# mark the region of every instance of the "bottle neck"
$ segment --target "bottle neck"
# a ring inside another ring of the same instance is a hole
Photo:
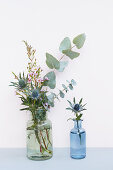
[[[78,129],[82,128],[82,120],[77,120],[79,121],[75,120],[74,123],[74,128]]]

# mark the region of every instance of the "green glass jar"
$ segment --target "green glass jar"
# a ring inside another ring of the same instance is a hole
[[[53,154],[52,139],[52,124],[50,120],[45,116],[44,118],[40,120],[40,119],[35,120],[35,121],[32,119],[28,121],[27,126],[27,157],[32,160],[46,160],[51,158]]]

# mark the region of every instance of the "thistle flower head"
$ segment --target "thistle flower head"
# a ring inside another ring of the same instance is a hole
[[[79,104],[75,104],[73,108],[75,111],[79,111],[80,107],[80,105]]]
[[[34,99],[38,99],[39,95],[39,91],[36,89],[35,88],[32,92],[32,98]]]
[[[26,86],[25,80],[21,79],[19,81],[19,87],[21,88],[25,88]]]

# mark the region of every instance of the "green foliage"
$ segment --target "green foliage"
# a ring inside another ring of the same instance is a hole
[[[72,61],[75,57],[76,59],[80,54],[80,53],[72,51],[73,50],[64,50],[63,53],[64,54],[70,58]]]
[[[75,80],[73,79],[72,78],[71,83],[74,87],[76,84]]]
[[[62,52],[65,50],[71,49],[71,42],[69,38],[67,37],[65,38],[64,38],[62,42],[60,44],[59,51]]]
[[[68,61],[61,61],[60,64],[60,68],[58,70],[59,72],[63,72],[65,68],[68,64]]]
[[[73,88],[72,84],[69,84],[70,91],[71,90],[73,90]]]
[[[63,89],[59,90],[59,94],[51,93],[50,89],[54,89],[56,86],[56,78],[55,71],[49,71],[42,79],[41,77],[42,73],[41,75],[42,70],[40,66],[37,65],[37,61],[35,57],[35,54],[36,50],[30,45],[25,41],[23,41],[25,44],[27,50],[27,54],[29,61],[27,66],[27,70],[28,72],[26,76],[24,73],[19,73],[18,77],[14,72],[13,74],[16,81],[15,82],[11,82],[10,86],[14,86],[16,90],[16,95],[18,95],[22,102],[22,105],[25,107],[20,110],[27,110],[31,111],[33,118],[33,119],[35,123],[37,119],[42,120],[46,113],[50,108],[50,107],[54,107],[54,100],[57,99],[59,100],[59,97],[64,98],[66,93],[70,90],[73,90],[73,86],[77,84],[76,83],[72,78],[71,82],[67,81],[69,85],[62,84]],[[46,52],[46,63],[49,68],[58,70],[59,72],[63,72],[65,68],[68,64],[68,61],[61,61],[61,60],[64,56],[68,56],[71,60],[81,55],[77,52],[72,51],[72,48],[75,46],[80,49],[83,45],[85,40],[85,36],[81,34],[82,35],[77,36],[73,41],[75,45],[71,46],[71,42],[69,38],[68,37],[64,38],[62,42],[61,41],[59,49],[61,53],[62,51],[63,56],[58,60],[50,54]],[[71,105],[69,109],[68,107],[68,110],[74,110],[72,104]],[[45,87],[43,86],[47,86],[50,88]],[[80,104],[81,106],[81,101]]]
[[[51,69],[55,69],[54,68],[58,70],[60,67],[60,62],[54,57],[52,55],[48,53],[46,53],[46,62],[47,66]]]
[[[52,71],[48,73],[43,77],[45,78],[46,76],[49,80],[44,83],[45,86],[48,86],[52,89],[54,89],[56,85],[56,76],[54,72]]]
[[[81,34],[79,35],[73,39],[73,43],[75,44],[78,49],[80,49],[84,44],[86,38],[85,34]]]
[[[60,93],[60,97],[63,98],[64,98],[65,94],[60,90],[59,89]]]
[[[36,111],[36,119],[41,121],[45,119],[43,118],[46,118],[46,111],[44,109],[38,108]]]
[[[53,93],[51,93],[51,94],[47,96],[48,100],[48,104],[52,107],[54,107],[54,98],[55,94]]]
[[[62,86],[65,90],[66,92],[67,94],[68,89],[63,83]]]
[[[22,78],[21,80],[20,78],[19,83],[20,88],[22,88],[26,87],[26,84],[24,80]]]
[[[75,98],[74,96],[73,101],[74,105],[76,103]]]

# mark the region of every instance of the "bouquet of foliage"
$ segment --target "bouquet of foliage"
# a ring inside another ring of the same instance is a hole
[[[46,53],[46,63],[49,68],[53,70],[48,73],[43,77],[41,77],[41,73],[42,71],[41,67],[37,65],[37,61],[35,57],[35,54],[36,50],[34,50],[25,40],[24,42],[26,46],[27,50],[27,55],[29,59],[28,65],[27,68],[28,72],[26,76],[25,76],[24,72],[19,74],[19,76],[17,76],[14,72],[13,74],[15,78],[18,81],[14,82],[11,82],[11,86],[14,86],[16,89],[16,95],[18,95],[22,102],[22,106],[23,105],[27,107],[20,109],[23,110],[28,110],[32,112],[34,120],[37,119],[42,120],[45,115],[45,113],[51,108],[49,107],[54,107],[54,98],[58,99],[58,97],[64,98],[64,92],[68,92],[68,89],[73,89],[73,85],[75,85],[75,82],[72,78],[71,82],[67,81],[68,82],[68,86],[63,85],[62,83],[63,90],[59,90],[59,91],[58,95],[52,92],[50,94],[50,89],[54,89],[56,86],[56,76],[54,70],[54,69],[55,69],[60,72],[64,70],[68,63],[68,61],[61,61],[62,59],[65,55],[69,57],[72,60],[80,55],[80,53],[71,50],[76,46],[79,50],[83,45],[85,40],[85,34],[81,34],[79,35],[73,39],[74,46],[72,47],[70,40],[68,37],[64,38],[64,39],[61,43],[59,49],[63,54],[59,61],[49,53]],[[49,91],[48,88],[44,87],[49,87]],[[36,113],[35,115],[33,114]]]
[[[36,50],[31,47],[26,41],[24,41],[27,51],[27,55],[29,60],[27,68],[27,73],[19,73],[18,77],[13,71],[14,78],[17,81],[11,82],[11,86],[14,86],[16,90],[16,95],[18,95],[21,100],[21,104],[25,107],[19,110],[25,110],[30,111],[32,115],[32,122],[33,122],[32,126],[27,127],[29,130],[34,129],[37,125],[38,124],[46,118],[46,114],[48,110],[49,111],[51,107],[54,107],[54,103],[55,99],[59,99],[59,97],[64,98],[65,94],[69,89],[72,90],[74,85],[76,84],[74,80],[72,79],[71,81],[67,81],[68,85],[67,86],[63,84],[62,85],[63,89],[59,90],[58,94],[56,94],[52,91],[51,93],[51,89],[54,89],[56,86],[56,78],[55,69],[59,72],[63,72],[68,63],[68,61],[61,61],[65,55],[66,56],[67,56],[72,60],[80,55],[80,53],[71,50],[75,47],[79,49],[82,47],[85,41],[85,34],[81,34],[79,35],[73,39],[73,42],[74,46],[71,45],[71,41],[67,36],[61,43],[59,49],[61,53],[63,53],[62,57],[59,60],[48,53],[46,53],[46,63],[50,70],[51,69],[45,76],[42,76],[42,69],[37,63],[37,59],[35,58],[35,54]],[[40,130],[41,137],[42,139],[42,143],[40,142],[39,137],[36,132],[35,134],[40,145],[40,151],[42,154],[45,150],[48,151],[44,139],[43,134]],[[48,135],[46,132],[46,135],[49,142],[49,140]]]

